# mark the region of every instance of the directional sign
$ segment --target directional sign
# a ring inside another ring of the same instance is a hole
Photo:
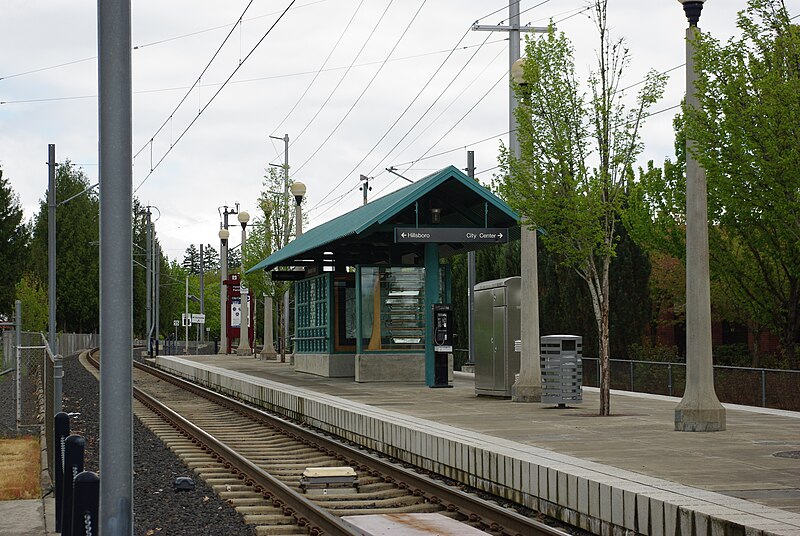
[[[419,228],[403,227],[395,227],[395,243],[415,243],[426,242],[449,243],[508,243],[508,228],[464,228],[430,227]]]
[[[205,324],[205,314],[191,314],[191,322],[194,324]]]
[[[271,280],[274,281],[296,281],[304,279],[305,275],[304,271],[282,270],[275,270],[270,272]]]

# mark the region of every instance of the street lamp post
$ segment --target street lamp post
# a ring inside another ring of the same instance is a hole
[[[293,183],[290,188],[291,193],[294,197],[296,202],[295,209],[295,238],[299,237],[303,234],[302,221],[302,202],[306,192],[306,187],[303,183],[298,181]],[[287,343],[289,330],[289,293],[287,289],[285,296],[285,308],[284,323],[286,338],[287,340],[283,340],[285,345]],[[297,351],[296,346],[293,348],[294,354]]]
[[[295,214],[296,237],[301,236],[303,232],[302,227],[302,211],[301,207],[302,201],[306,193],[306,187],[303,183],[298,181],[293,183],[290,188],[290,190],[296,201]]]
[[[227,228],[223,227],[219,231],[218,235],[220,239],[221,246],[220,251],[220,276],[221,280],[220,291],[220,344],[218,354],[227,354],[226,295],[226,289],[225,282],[228,276],[227,271],[227,245],[230,234]]]
[[[219,236],[221,245],[220,250],[220,276],[221,280],[220,289],[220,344],[218,354],[227,354],[228,343],[227,332],[226,289],[225,282],[228,277],[228,262],[227,258],[229,233],[228,228],[228,217],[229,215],[238,213],[238,203],[236,203],[236,209],[229,209],[228,206],[219,207],[223,209],[220,213],[221,217],[221,227],[219,232]]]
[[[512,400],[516,402],[541,402],[541,383],[539,311],[538,280],[538,258],[536,229],[529,229],[529,222],[523,221],[521,227],[521,291],[524,298],[521,307],[521,344],[520,373],[512,388]],[[511,74],[512,80],[519,86],[525,87],[523,65],[524,59],[519,58],[512,63]],[[521,157],[518,139],[515,135],[513,151],[516,158]],[[515,99],[513,108],[517,108]],[[514,109],[511,116],[514,117]]]
[[[707,189],[705,172],[693,154],[695,142],[687,137],[686,146],[686,323],[687,338],[686,359],[686,386],[683,398],[675,409],[675,431],[697,431],[702,432],[721,431],[726,429],[726,411],[717,398],[714,387],[712,350],[707,203]],[[700,34],[698,23],[705,0],[678,0],[682,5],[689,23],[686,33],[686,109],[699,109],[699,100],[696,86],[695,43]]]
[[[240,291],[241,316],[239,344],[235,353],[240,356],[250,355],[252,350],[249,344],[249,323],[248,290],[245,285],[244,274],[246,231],[246,226],[250,217],[247,212],[241,211],[238,215],[238,220],[242,228],[242,238],[240,250],[241,260]]]

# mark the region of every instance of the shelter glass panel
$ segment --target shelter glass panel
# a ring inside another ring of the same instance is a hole
[[[316,277],[299,281],[295,283],[296,297],[296,350],[301,353],[324,353],[329,352],[330,331],[329,330],[330,274],[324,274]]]
[[[424,292],[425,275],[423,267],[360,267],[361,307],[361,337],[364,352],[380,351],[423,352],[425,347]]]

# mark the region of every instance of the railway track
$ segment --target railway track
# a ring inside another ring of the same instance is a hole
[[[340,442],[334,439],[140,363],[134,363],[134,411],[141,421],[157,435],[212,488],[242,514],[246,522],[254,525],[258,535],[291,535],[298,534],[355,535],[365,534],[340,518],[346,516],[385,514],[438,513],[498,536],[566,536],[564,532],[491,502]],[[345,474],[351,467],[355,472],[355,479],[339,478],[316,480],[305,471],[315,467],[318,473]],[[89,355],[89,363],[99,368],[96,351]]]

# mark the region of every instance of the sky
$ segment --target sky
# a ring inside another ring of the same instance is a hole
[[[508,47],[506,33],[472,31],[472,24],[507,24],[508,0],[298,0],[172,1],[138,0],[132,1],[133,129],[133,189],[141,203],[159,208],[156,230],[166,255],[180,260],[189,244],[219,244],[220,206],[236,204],[254,214],[267,168],[284,161],[284,135],[288,134],[290,175],[307,186],[306,212],[311,228],[361,205],[360,175],[372,176],[370,200],[408,184],[384,170],[391,165],[412,181],[451,164],[464,169],[467,150],[474,150],[478,179],[487,184],[496,170],[499,143],[508,139]],[[54,142],[58,162],[70,161],[82,169],[93,185],[98,181],[97,16],[95,1],[4,0],[0,51],[0,164],[29,219],[34,215],[47,187],[47,145]],[[613,38],[623,38],[632,55],[622,85],[637,84],[649,70],[666,71],[684,64],[686,18],[676,0],[609,0],[608,16]],[[583,81],[596,62],[597,34],[582,0],[519,0],[522,25],[542,26],[552,19],[573,43],[578,74]],[[674,157],[672,120],[685,89],[684,69],[672,69],[664,94],[642,132],[642,163]],[[723,41],[736,34],[736,13],[745,7],[745,0],[708,0],[699,26]],[[785,0],[790,14],[800,13],[800,0]]]

